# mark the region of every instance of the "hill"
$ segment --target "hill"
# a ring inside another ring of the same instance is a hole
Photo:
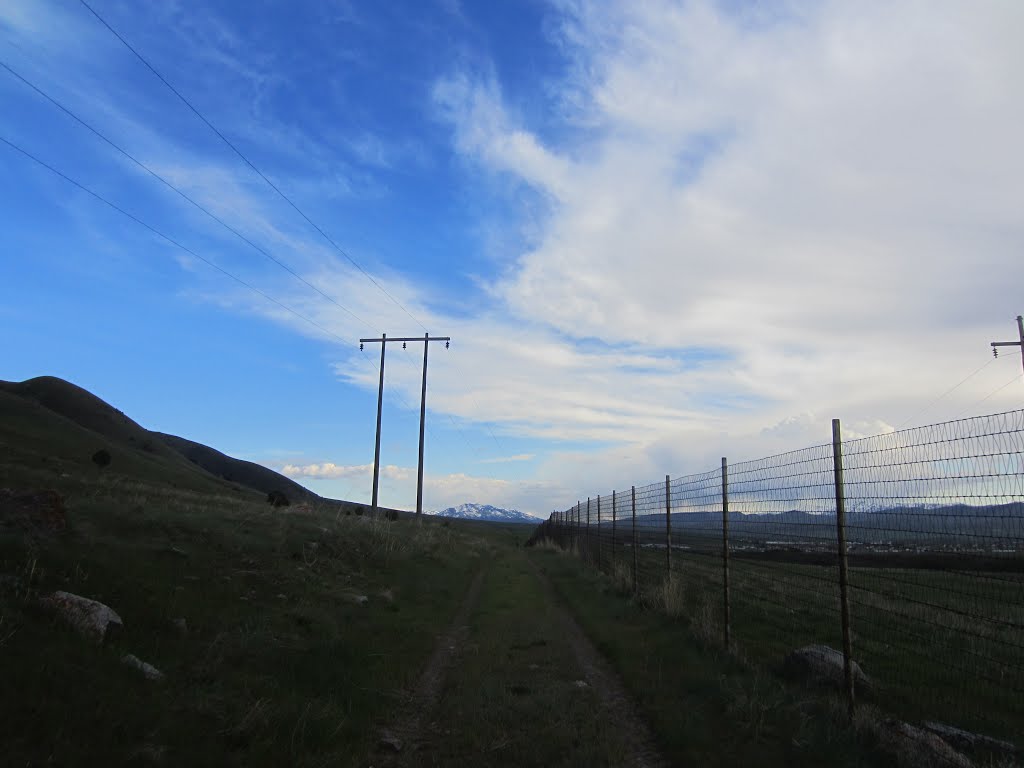
[[[91,461],[93,454],[101,449],[108,450],[112,459],[104,473],[207,492],[237,493],[249,490],[265,494],[276,488],[292,498],[315,499],[319,497],[286,477],[253,463],[232,458],[204,445],[178,437],[147,430],[120,411],[85,389],[56,377],[44,376],[20,382],[0,381],[0,444],[5,450],[13,467],[44,466],[57,475],[78,475],[100,471]]]
[[[207,472],[219,478],[267,493],[276,490],[283,492],[290,499],[317,498],[315,494],[292,480],[259,464],[230,457],[208,446],[169,434],[154,432],[152,433],[178,453]]]

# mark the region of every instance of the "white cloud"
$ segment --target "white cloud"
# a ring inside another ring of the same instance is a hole
[[[520,454],[486,459],[480,459],[477,463],[503,463],[527,461],[533,460],[535,458],[535,454],[531,453]]]

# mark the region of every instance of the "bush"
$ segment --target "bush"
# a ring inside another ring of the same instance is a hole
[[[278,490],[271,490],[267,496],[267,502],[271,504],[275,508],[287,506],[290,506],[290,501],[284,493]]]
[[[104,468],[110,464],[112,459],[111,455],[107,449],[99,449],[92,455],[91,459],[100,469]]]

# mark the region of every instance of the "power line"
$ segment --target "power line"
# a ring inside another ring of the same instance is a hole
[[[324,333],[346,344],[347,340],[339,336],[310,318],[269,295],[212,261],[206,258],[87,187],[63,173],[31,153],[0,135],[0,141],[87,194],[130,219],[157,236],[225,275],[246,288],[320,330]]]
[[[376,287],[389,299],[425,331],[430,330],[390,293],[351,256],[343,249],[278,187],[233,143],[220,131],[182,94],[135,48],[120,34],[85,0],[80,0],[82,5],[128,49],[148,69],[246,164],[286,202],[338,252],[354,266]],[[501,450],[501,445],[488,424],[483,422],[485,428]]]
[[[896,429],[901,429],[913,420],[929,409],[933,405],[957,389],[962,385],[975,376],[994,362],[994,358],[989,360],[955,385],[944,392],[929,402],[925,406],[899,425]]]
[[[220,218],[151,168],[114,142],[59,101],[20,74],[4,62],[0,60],[0,66],[13,76],[44,98],[129,160],[166,186],[192,205],[271,261],[368,328],[372,326],[339,302],[297,273],[287,265]]]
[[[212,212],[108,137],[54,97],[16,71],[0,59],[0,67],[55,106],[133,163],[254,249],[366,327],[372,329],[372,325],[313,284]],[[412,406],[399,395],[399,400],[404,407],[411,410]],[[453,425],[465,437],[463,430],[453,421]],[[335,336],[341,341],[347,340]],[[411,362],[405,361],[411,366]]]
[[[47,163],[1,135],[0,140],[16,152],[81,190],[94,199],[111,208],[168,243],[216,270],[228,278],[273,304],[296,316],[302,321],[345,344],[350,342],[297,310],[267,294],[216,263],[179,242],[151,224],[146,222],[100,195],[93,190]],[[398,393],[398,398],[408,410],[412,410],[410,404]]]
[[[1024,377],[1024,374],[1017,374],[1003,385],[994,390],[984,397],[972,404],[955,415],[954,419],[960,416],[985,401],[1023,377]]]
[[[109,24],[84,0],[79,1],[87,9],[116,37],[169,89],[241,159],[334,248],[415,322],[427,331],[425,326],[381,285],[357,262],[342,248],[257,167],[184,96],[159,73],[152,64]]]

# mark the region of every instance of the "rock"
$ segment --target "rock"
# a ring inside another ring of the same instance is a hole
[[[578,688],[583,689],[588,687],[588,683],[583,680],[576,680],[573,685]]]
[[[67,517],[63,497],[54,490],[15,491],[11,489],[0,489],[0,525],[10,525],[34,532],[43,532],[52,533],[65,530],[67,526]]]
[[[789,653],[783,661],[783,671],[786,676],[812,684],[841,688],[845,688],[844,658],[842,653],[828,646],[816,644],[797,649]],[[856,691],[871,690],[871,681],[856,662],[852,660],[851,667]]]
[[[401,752],[403,744],[401,740],[392,734],[386,732],[381,735],[379,742],[379,745],[389,749],[396,753]]]
[[[922,726],[925,730],[935,734],[957,749],[971,751],[982,750],[1004,754],[1008,756],[1020,755],[1022,750],[1012,743],[983,735],[974,733],[951,726],[935,722],[925,722]]]
[[[103,603],[63,591],[58,591],[40,600],[41,604],[57,612],[83,635],[94,642],[102,643],[123,627],[123,621],[115,611]]]
[[[138,670],[149,680],[158,681],[164,679],[164,674],[154,667],[131,654],[127,654],[121,657],[121,661],[126,665]]]
[[[177,631],[180,636],[185,637],[188,633],[188,628],[186,619],[182,617],[171,619],[171,623]]]
[[[879,723],[876,728],[880,746],[895,757],[899,765],[906,768],[972,768],[973,764],[970,759],[956,750],[937,735],[895,719],[888,719]]]
[[[166,757],[167,749],[166,745],[144,744],[137,749],[131,754],[131,758],[146,760],[153,763],[162,763]]]

